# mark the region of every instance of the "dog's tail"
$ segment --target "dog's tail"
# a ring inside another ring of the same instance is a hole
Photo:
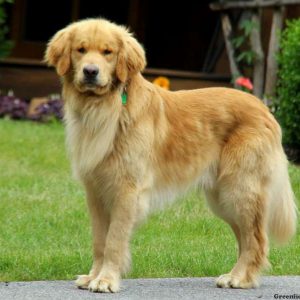
[[[285,155],[282,153],[281,157],[276,161],[277,167],[272,175],[273,179],[271,185],[270,197],[271,197],[269,205],[268,228],[271,237],[279,244],[283,244],[289,241],[296,232],[297,222],[297,208],[295,202],[295,197],[291,187],[290,179],[289,178],[287,165],[288,165]]]

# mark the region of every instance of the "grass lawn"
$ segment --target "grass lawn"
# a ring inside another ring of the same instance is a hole
[[[0,281],[59,279],[73,279],[74,275],[88,272],[92,259],[90,226],[82,187],[72,179],[64,145],[64,130],[61,124],[49,124],[43,125],[27,122],[16,122],[0,119]],[[236,260],[236,244],[229,227],[210,212],[207,208],[204,200],[191,193],[186,199],[175,204],[169,210],[152,216],[135,234],[132,243],[132,256],[133,260],[132,271],[127,277],[174,277],[197,276],[215,276],[229,271]],[[300,274],[300,234],[288,246],[281,248],[273,246],[270,252],[270,260],[273,266],[268,274]],[[297,198],[300,198],[300,169],[291,165],[290,172]]]

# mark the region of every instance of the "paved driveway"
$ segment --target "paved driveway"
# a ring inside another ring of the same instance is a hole
[[[268,277],[263,277],[261,287],[257,289],[246,290],[234,289],[221,289],[214,286],[215,278],[183,278],[161,279],[133,279],[123,280],[122,288],[120,292],[116,294],[106,294],[94,293],[84,290],[80,290],[75,287],[73,281],[45,281],[0,283],[0,299],[7,300],[15,299],[26,300],[46,300],[50,299],[61,300],[93,299],[140,300],[170,299],[174,300],[197,299],[285,299],[300,299],[300,276],[270,276]]]

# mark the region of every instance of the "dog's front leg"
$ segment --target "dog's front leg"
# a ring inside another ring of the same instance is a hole
[[[131,188],[126,187],[118,198],[113,203],[110,214],[110,222],[105,244],[103,264],[101,270],[98,275],[89,285],[89,290],[96,292],[117,292],[120,287],[120,280],[121,274],[127,271],[130,263],[129,243],[131,234],[136,220],[137,202],[137,192]]]
[[[108,230],[109,223],[109,219],[108,215],[105,210],[103,203],[95,191],[90,186],[86,186],[86,192],[87,202],[89,210],[91,220],[93,240],[93,264],[91,269],[88,275],[79,275],[75,283],[78,287],[83,289],[87,289],[91,281],[97,277],[102,267],[103,263],[104,252],[106,237]]]

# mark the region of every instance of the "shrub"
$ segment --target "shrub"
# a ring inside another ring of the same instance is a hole
[[[7,40],[8,26],[6,25],[7,19],[7,15],[5,10],[6,6],[6,3],[12,4],[14,1],[15,0],[0,0],[0,58],[2,58],[8,56],[13,45],[13,42],[9,40]]]
[[[278,75],[277,98],[275,105],[275,114],[283,129],[283,143],[287,146],[300,149],[300,19],[287,21],[287,28],[282,32],[281,41],[281,50],[278,56],[279,70]]]

